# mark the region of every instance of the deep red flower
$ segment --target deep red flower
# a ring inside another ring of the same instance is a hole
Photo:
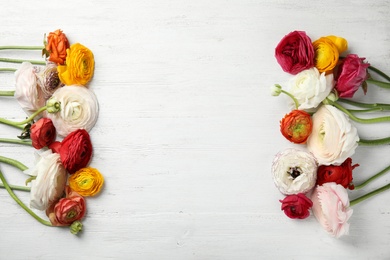
[[[352,165],[352,160],[351,158],[347,158],[342,164],[338,166],[332,165],[327,165],[329,166],[323,165],[319,166],[318,170],[317,171],[317,185],[321,185],[328,182],[334,182],[341,185],[345,188],[354,189],[354,186],[352,182],[353,179],[352,172],[354,168],[359,166],[359,164]]]
[[[307,218],[310,214],[309,210],[313,205],[312,201],[308,198],[302,193],[298,193],[298,194],[289,195],[284,198],[284,199],[279,201],[282,203],[281,208],[288,217],[294,219],[303,219]]]

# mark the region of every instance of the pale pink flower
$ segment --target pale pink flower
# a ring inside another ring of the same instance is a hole
[[[348,194],[346,190],[342,185],[331,182],[316,187],[313,192],[311,199],[313,203],[312,211],[314,215],[318,221],[327,232],[331,235],[338,238],[343,235],[347,235],[349,232],[349,223],[347,222],[352,215],[353,211],[349,206],[350,202],[349,201]]]

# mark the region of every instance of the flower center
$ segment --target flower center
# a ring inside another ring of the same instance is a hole
[[[290,167],[288,171],[287,172],[293,179],[297,178],[302,173],[302,169],[301,171],[300,167]]]

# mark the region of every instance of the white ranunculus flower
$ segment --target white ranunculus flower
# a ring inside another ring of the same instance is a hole
[[[32,181],[30,196],[30,207],[40,210],[45,210],[53,203],[60,199],[63,194],[65,187],[67,179],[67,173],[64,167],[61,162],[60,155],[54,152],[53,154],[51,150],[48,150],[37,153],[37,161],[34,167],[24,172],[32,176],[36,176],[36,179]]]
[[[78,129],[85,129],[86,131],[90,131],[97,121],[99,109],[96,95],[92,91],[85,87],[73,85],[71,86],[65,86],[56,90],[51,97],[52,98],[60,103],[60,111],[56,113],[47,113],[47,117],[51,119],[59,135],[64,136]]]
[[[322,105],[313,116],[313,127],[312,132],[307,141],[308,150],[314,155],[320,165],[340,165],[349,157],[353,155],[358,144],[359,138],[356,127],[351,122],[347,116],[341,111],[330,105]]]
[[[299,104],[298,109],[303,110],[308,110],[315,109],[329,94],[333,88],[334,85],[333,74],[325,75],[325,72],[321,73],[315,68],[311,68],[303,71],[294,76],[288,83],[289,87],[289,91],[297,100]],[[291,102],[291,106],[294,106],[295,104]]]
[[[28,62],[23,62],[20,67],[15,73],[15,93],[14,95],[20,105],[25,112],[29,115],[33,114],[37,110],[45,105],[45,101],[43,92],[38,85],[37,80],[36,73],[38,73],[40,69]]]
[[[274,183],[281,193],[288,195],[300,193],[306,193],[310,191],[315,185],[317,176],[317,163],[313,155],[307,152],[292,148],[288,148],[283,151],[279,152],[275,157],[272,164],[272,170]]]

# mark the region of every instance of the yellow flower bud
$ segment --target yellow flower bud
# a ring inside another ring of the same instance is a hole
[[[68,178],[70,188],[82,196],[86,197],[87,196],[93,196],[99,193],[104,183],[104,179],[100,172],[96,169],[91,167],[87,167],[81,169],[77,171]]]
[[[314,62],[316,67],[320,73],[325,72],[329,72],[336,66],[339,59],[339,52],[337,46],[329,39],[325,37],[322,37],[314,42],[313,41],[313,45],[315,52],[315,60]]]

